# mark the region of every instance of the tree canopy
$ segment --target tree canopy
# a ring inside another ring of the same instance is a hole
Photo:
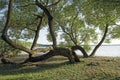
[[[0,25],[2,37],[5,42],[14,48],[17,49],[27,52],[29,55],[29,59],[31,59],[33,54],[35,54],[35,47],[37,43],[37,41],[39,37],[40,30],[44,28],[44,27],[48,27],[48,36],[47,34],[48,40],[49,40],[53,42],[52,46],[52,50],[57,51],[58,51],[58,46],[58,45],[68,47],[72,47],[72,54],[75,54],[74,50],[78,49],[82,51],[83,55],[87,57],[88,55],[86,51],[91,49],[89,44],[93,43],[97,45],[93,50],[94,51],[90,54],[93,56],[98,48],[99,48],[104,41],[110,42],[110,40],[120,38],[120,27],[119,29],[120,24],[119,23],[120,13],[119,8],[120,10],[120,2],[115,1],[111,0],[60,0],[8,0],[0,0],[1,5],[0,6],[0,10],[6,9],[2,12],[4,12],[4,16],[0,19]],[[23,40],[26,41],[30,39],[34,39],[33,40],[32,44],[28,47],[25,46],[19,43],[19,40]],[[62,32],[61,33],[60,37],[65,41],[57,43],[57,39],[59,35],[58,32]],[[59,48],[59,49],[66,50],[68,49]],[[47,49],[45,50],[51,50],[51,48]],[[50,53],[55,53],[51,51],[50,51]],[[76,55],[72,55],[76,58]]]

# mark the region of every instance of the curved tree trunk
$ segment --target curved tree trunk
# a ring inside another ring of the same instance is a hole
[[[44,11],[48,18],[48,23],[50,31],[51,36],[52,38],[53,44],[53,48],[56,48],[57,44],[55,35],[54,31],[53,22],[53,17],[52,16],[46,7],[41,4],[38,0],[35,1],[37,6],[39,7]]]
[[[90,57],[93,57],[95,54],[98,48],[101,46],[105,39],[107,34],[109,25],[107,24],[106,23],[105,30],[104,34],[101,40],[96,46],[93,50],[91,54],[90,53]]]
[[[33,57],[30,59],[28,59],[21,64],[23,64],[29,62],[36,62],[45,60],[54,56],[59,56],[57,55],[63,56],[68,58],[71,63],[74,63],[75,61],[73,56],[71,52],[72,51],[67,48],[56,48],[53,50],[51,50],[47,53],[40,56],[34,57]]]
[[[9,28],[10,21],[12,9],[12,5],[14,0],[10,0],[9,2],[8,9],[7,18],[4,29],[3,28],[2,38],[3,40],[16,49],[19,49],[24,51],[30,54],[34,54],[32,51],[27,48],[15,43],[10,39],[9,38],[7,34],[7,32]]]
[[[83,49],[85,48],[81,48],[83,47],[76,45],[78,46],[72,46],[72,48],[70,48],[74,51],[75,50],[80,50],[83,54],[83,55],[86,59],[88,56],[87,52]]]
[[[80,62],[79,58],[78,57],[76,58],[73,53],[72,53],[70,49],[66,48],[56,48],[53,50],[51,50],[45,54],[38,56],[29,58],[24,61],[25,62],[23,62],[19,64],[24,64],[30,62],[36,62],[45,60],[54,56],[62,56],[67,57],[70,63],[79,62]],[[1,59],[1,62],[4,64],[16,64],[16,63],[9,61],[11,60],[6,59],[2,58],[4,59]]]

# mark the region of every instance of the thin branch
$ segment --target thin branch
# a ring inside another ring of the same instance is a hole
[[[37,30],[35,32],[35,37],[33,43],[31,47],[31,49],[32,51],[35,46],[39,37],[39,35],[41,27],[43,20],[44,16],[44,12],[40,19],[39,23],[37,27]]]
[[[77,45],[76,41],[74,40],[73,35],[72,37],[70,33],[68,33],[63,27],[65,26],[60,25],[62,30],[63,30],[63,32],[67,34],[75,45]]]
[[[36,31],[36,30],[26,27],[23,27],[34,32]]]
[[[54,6],[58,4],[61,0],[58,0],[58,1],[54,3],[47,6],[48,7]]]
[[[76,31],[74,34],[73,30],[73,26],[75,21],[78,16],[78,12],[73,19],[72,23],[71,24],[71,35],[75,41],[76,45],[77,43],[77,38],[76,33],[77,35]]]
[[[37,14],[34,14],[34,16],[37,16],[37,20],[39,18],[41,18],[43,17]]]
[[[33,5],[35,5],[35,3],[30,3],[28,4],[23,5],[19,6],[16,7],[27,7]]]
[[[73,26],[76,19],[78,16],[78,12],[73,19],[71,26],[72,25]]]
[[[33,23],[39,19],[40,18],[41,20],[43,16],[42,16],[35,14],[33,15],[38,17],[34,19],[34,21],[29,24],[27,24],[27,26],[30,25],[35,24]],[[23,27],[35,32],[36,31],[38,31],[27,27]]]

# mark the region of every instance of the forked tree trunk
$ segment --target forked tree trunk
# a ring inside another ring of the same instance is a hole
[[[90,57],[93,57],[95,54],[98,48],[101,46],[105,39],[107,34],[109,25],[107,24],[106,23],[105,30],[104,34],[101,40],[96,46],[93,50],[90,55]]]
[[[39,7],[44,11],[48,18],[48,23],[50,31],[51,36],[52,38],[53,44],[53,48],[56,48],[57,47],[56,36],[55,38],[55,33],[53,25],[53,17],[52,16],[46,7],[41,4],[38,0],[35,1],[37,6]]]

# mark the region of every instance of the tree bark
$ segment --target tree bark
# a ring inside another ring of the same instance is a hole
[[[86,59],[88,56],[87,52],[84,50],[85,49],[80,46],[76,45],[77,46],[72,46],[72,48],[70,48],[74,51],[75,50],[80,50],[83,54],[83,55]]]
[[[72,50],[72,54],[74,57],[75,62],[80,62],[79,58],[75,52],[73,51]]]
[[[57,44],[54,30],[53,23],[53,17],[52,16],[46,7],[45,7],[37,0],[35,1],[37,6],[39,7],[44,11],[48,18],[48,23],[50,31],[51,36],[52,38],[53,44],[53,48],[56,48]]]
[[[101,40],[100,41],[93,50],[90,55],[90,57],[93,57],[95,54],[98,48],[101,46],[105,39],[107,34],[109,25],[107,24],[106,23],[105,30],[104,34]]]
[[[30,59],[28,59],[22,63],[22,64],[30,62],[36,62],[45,60],[54,56],[58,56],[58,55],[66,57],[69,59],[70,63],[74,63],[75,61],[71,52],[72,51],[67,48],[56,48],[53,50],[51,50],[47,53],[40,56],[34,57],[33,57]]]
[[[35,32],[35,37],[33,41],[33,43],[31,47],[31,50],[33,50],[37,43],[37,41],[39,37],[40,30],[42,23],[44,15],[44,13],[40,18],[39,16],[40,20],[40,21]],[[29,54],[29,58],[33,57],[32,56],[32,54]]]
[[[40,28],[42,23],[43,17],[41,17],[40,21],[35,32],[35,37],[33,41],[33,43],[31,47],[31,50],[33,50],[37,43],[37,41],[39,37]]]
[[[73,53],[72,53],[70,49],[66,48],[62,48],[58,47],[60,48],[55,48],[54,50],[50,50],[48,53],[38,56],[29,58],[24,61],[25,62],[23,62],[19,64],[24,64],[30,62],[36,62],[45,60],[54,56],[62,56],[67,57],[70,63],[79,62],[80,62],[79,58],[78,57],[76,58]],[[0,60],[2,61],[1,62],[4,64],[17,64],[15,62],[11,62],[10,60],[4,58]]]

